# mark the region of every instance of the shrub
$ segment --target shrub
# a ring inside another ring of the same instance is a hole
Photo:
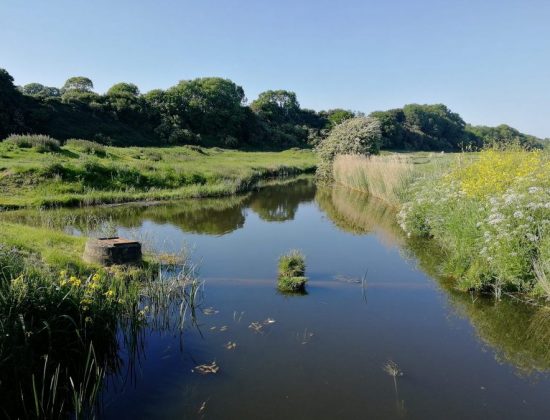
[[[320,160],[317,170],[317,175],[319,179],[330,181],[333,177],[333,162],[337,155],[362,155],[366,156],[379,153],[381,141],[381,133],[380,122],[376,119],[368,117],[357,117],[349,119],[334,127],[327,138],[320,143],[317,150]]]
[[[106,154],[106,149],[103,145],[96,142],[87,140],[79,139],[70,139],[66,141],[66,146],[67,146],[87,154],[94,155],[101,157],[104,157]]]
[[[293,250],[283,255],[279,258],[278,269],[278,287],[281,291],[290,292],[301,292],[305,291],[305,286],[307,279],[305,276],[305,258],[301,252],[296,250]]]
[[[11,135],[3,141],[10,143],[15,145],[20,148],[32,148],[36,149],[39,153],[50,152],[58,152],[60,149],[60,142],[46,135],[35,135],[31,134],[21,135],[15,135]]]

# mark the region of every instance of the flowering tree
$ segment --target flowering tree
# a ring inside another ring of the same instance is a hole
[[[327,181],[332,179],[332,165],[334,160],[337,155],[349,154],[354,155],[365,155],[378,154],[380,150],[381,138],[381,132],[379,120],[368,117],[356,117],[347,120],[334,127],[328,137],[321,142],[317,149],[320,160],[317,171],[317,175],[319,178]]]

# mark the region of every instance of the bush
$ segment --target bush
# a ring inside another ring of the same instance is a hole
[[[94,155],[101,157],[104,157],[106,154],[106,149],[103,145],[96,142],[87,140],[79,139],[70,139],[66,141],[66,146],[67,146],[87,154]]]
[[[11,135],[3,141],[7,143],[13,144],[20,148],[35,148],[38,152],[42,153],[47,152],[56,152],[60,151],[60,142],[46,135],[39,135],[28,134],[24,135]]]
[[[317,175],[320,180],[330,181],[333,177],[333,161],[337,155],[362,155],[366,156],[379,153],[381,141],[381,132],[380,123],[377,119],[368,117],[355,117],[347,120],[333,128],[328,137],[319,144],[317,150],[320,160],[317,170]]]
[[[305,276],[305,258],[301,252],[296,250],[292,250],[279,258],[278,269],[278,287],[281,291],[290,292],[304,292],[307,279]]]

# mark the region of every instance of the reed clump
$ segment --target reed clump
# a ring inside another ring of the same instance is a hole
[[[299,250],[291,250],[279,258],[278,269],[278,289],[284,292],[305,292],[305,286],[308,279],[305,276],[305,270],[306,268],[304,255]]]
[[[365,192],[384,201],[393,206],[397,206],[403,201],[407,186],[411,183],[415,175],[414,165],[409,157],[401,155],[379,156],[340,155],[336,157],[333,166],[334,179],[336,183],[343,185],[349,188]]]

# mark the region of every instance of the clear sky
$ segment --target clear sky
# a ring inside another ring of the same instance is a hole
[[[231,79],[244,88],[250,101],[260,92],[269,89],[287,89],[295,91],[302,106],[319,110],[340,107],[367,112],[401,106],[406,103],[444,103],[470,123],[492,125],[507,123],[525,132],[550,138],[550,0],[273,0],[0,0],[0,67],[6,68],[19,84],[38,82],[51,86],[61,86],[68,76],[81,75],[90,77],[99,93],[120,80],[136,83],[143,92],[155,88],[166,88],[180,80],[204,76],[219,76]]]

